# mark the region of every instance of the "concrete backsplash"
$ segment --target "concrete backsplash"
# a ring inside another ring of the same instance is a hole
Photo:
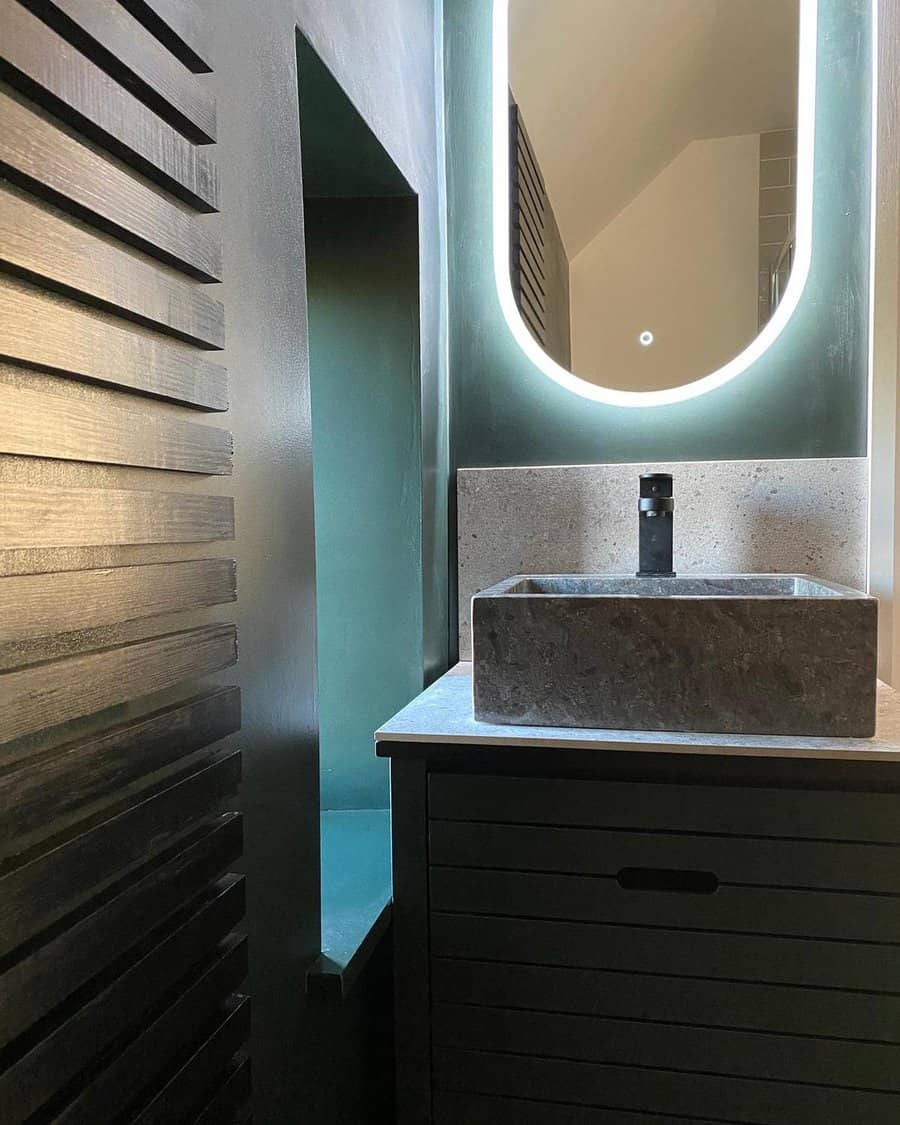
[[[674,566],[679,573],[801,572],[862,589],[866,586],[868,471],[867,458],[621,464],[460,470],[458,476],[458,519],[459,633],[460,659],[471,658],[470,605],[472,594],[517,573],[633,573],[637,567],[637,506],[639,473],[651,471],[673,472],[675,480]]]

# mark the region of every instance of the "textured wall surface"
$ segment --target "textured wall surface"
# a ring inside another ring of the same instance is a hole
[[[470,659],[470,600],[473,594],[505,578],[522,573],[573,573],[628,574],[637,570],[638,510],[638,473],[650,471],[673,472],[675,481],[674,561],[678,574],[800,572],[865,590],[867,537],[868,459],[861,458],[819,460],[661,463],[466,470],[458,475],[460,659]]]
[[[491,0],[456,0],[445,9],[451,337],[454,463],[461,467],[615,461],[855,456],[865,454],[866,432],[870,90],[871,4],[866,0],[819,0],[817,109],[813,262],[803,302],[774,346],[743,374],[717,390],[685,403],[633,410],[583,400],[550,380],[526,358],[508,329],[495,290],[492,254],[491,79]]]
[[[441,251],[435,95],[434,24],[432,0],[205,0],[213,33],[219,113],[219,142],[228,323],[226,359],[231,376],[232,409],[227,423],[235,434],[237,548],[242,600],[238,615],[244,719],[239,743],[246,753],[243,797],[253,1004],[255,1119],[263,1125],[367,1119],[363,1110],[348,1109],[364,1067],[364,1017],[353,1002],[327,1024],[304,1004],[304,970],[319,950],[319,812],[315,664],[315,586],[311,436],[306,320],[300,136],[297,87],[296,28],[304,32],[419,195],[425,483],[426,641],[429,667],[442,667],[445,659],[446,580],[441,561],[446,539],[446,476],[440,461],[440,427],[446,424],[440,291]],[[342,1067],[329,1064],[330,1044],[342,1037]]]

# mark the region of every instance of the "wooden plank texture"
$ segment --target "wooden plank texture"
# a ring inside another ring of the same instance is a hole
[[[236,595],[236,565],[233,559],[207,559],[192,561],[0,578],[0,653],[10,643],[164,614],[212,606],[235,601]]]
[[[101,898],[95,908],[20,958],[0,977],[0,1047],[5,1045],[102,972],[176,912],[194,899],[241,854],[242,826],[240,814],[228,813],[198,830],[172,850],[152,860],[112,893]]]
[[[0,674],[0,743],[177,685],[185,680],[204,676],[232,665],[237,659],[236,631],[234,625],[212,625],[155,637],[148,640]]]
[[[118,1038],[145,1019],[164,995],[209,954],[239,921],[244,911],[243,878],[232,874],[195,905],[186,919],[180,917],[165,930],[156,933],[130,964],[124,964],[98,982],[96,991],[73,1010],[66,1010],[43,1033],[40,1039],[0,1075],[0,1119],[7,1125],[19,1125],[49,1101]]]
[[[134,1101],[142,1089],[213,1020],[217,1026],[201,1049],[206,1054],[196,1064],[198,1073],[212,1058],[220,1070],[224,1070],[230,1057],[239,1049],[249,1034],[249,1004],[245,999],[225,999],[247,974],[246,939],[234,937],[204,967],[168,1008],[133,1040],[52,1119],[55,1125],[95,1125],[98,1121],[113,1120]],[[147,1119],[160,1120],[168,1125],[183,1119],[173,1113],[160,1119],[154,1114]],[[149,1109],[145,1109],[137,1120],[143,1120]]]
[[[0,0],[0,25],[4,29],[0,76],[48,109],[198,209],[213,212],[218,205],[218,180],[216,168],[205,154],[41,20],[15,0]]]
[[[474,915],[433,914],[431,919],[432,947],[438,956],[595,968],[618,972],[650,974],[664,970],[668,975],[784,985],[900,994],[900,948],[894,945],[844,942],[685,930]]]
[[[761,984],[667,976],[662,973],[644,974],[562,967],[436,958],[432,964],[433,998],[438,1002],[527,1009],[606,1017],[785,1033],[800,1036],[832,1035],[839,1038],[900,1044],[900,997],[896,994],[873,994],[832,989],[790,988]]]
[[[131,327],[120,319],[92,311],[65,298],[39,291],[31,286],[0,276],[0,357],[52,371],[209,410],[222,411],[228,408],[227,377],[224,368],[203,358],[203,353],[184,343],[140,327]]]
[[[432,773],[429,780],[429,815],[439,819],[630,829],[803,839],[846,840],[900,844],[900,796],[891,793],[763,788],[748,788],[739,786],[687,785],[548,777],[511,777]]]
[[[216,120],[214,99],[206,81],[193,75],[137,20],[116,0],[22,0],[28,7],[158,114],[196,143],[211,143],[215,141]]]
[[[68,460],[138,466],[179,471],[221,475],[231,473],[233,440],[230,432],[214,427],[151,416],[147,413],[84,400],[71,394],[46,392],[0,382],[0,452]]]
[[[433,1033],[435,1046],[612,1064],[651,1070],[658,1068],[687,1072],[697,1071],[755,1079],[900,1092],[900,1048],[897,1044],[855,1043],[847,1040],[692,1027],[679,1023],[666,1025],[636,1020],[611,1020],[591,1016],[440,1004],[433,1011]],[[828,1027],[822,1033],[830,1034],[840,1029]]]
[[[190,69],[200,74],[211,70],[211,51],[208,39],[208,28],[204,23],[202,11],[194,0],[121,0],[122,4],[147,26],[160,41]]]
[[[855,1122],[867,1125],[895,1125],[900,1113],[900,1096],[894,1094],[760,1081],[701,1074],[684,1074],[666,1071],[443,1049],[435,1052],[435,1081],[439,1089],[485,1093],[664,1114],[671,1118],[699,1116],[750,1125],[819,1125]]]
[[[721,885],[713,894],[676,893],[667,891],[625,889],[613,878],[475,869],[474,868],[431,868],[431,900],[435,909],[453,912],[498,914],[634,926],[642,925],[725,932],[777,934],[797,938],[900,943],[900,898],[894,896]]]
[[[224,347],[224,316],[222,304],[207,295],[197,283],[172,276],[164,268],[148,261],[138,252],[122,246],[40,205],[16,190],[0,188],[0,263],[29,280],[37,279],[66,293],[204,347],[219,348]]]
[[[8,178],[91,223],[203,281],[221,281],[221,246],[208,227],[208,221],[80,140],[20,100],[0,90],[0,167]]]
[[[240,728],[240,690],[230,686],[154,713],[137,722],[119,726],[88,739],[71,743],[35,760],[27,760],[16,769],[0,775],[0,806],[5,810],[0,822],[0,858],[6,857],[59,830],[60,823],[85,810],[91,812],[99,802],[108,802],[119,792],[148,775],[173,766],[195,752],[212,745]]]
[[[91,827],[0,879],[0,957],[12,950],[98,894],[111,883],[172,845],[193,826],[211,818],[226,797],[235,793],[240,781],[240,754],[236,752],[138,800],[133,806]]]
[[[0,494],[0,549],[15,549],[76,546],[106,546],[130,544],[210,542],[234,537],[234,505],[231,497],[177,493],[5,483]]]

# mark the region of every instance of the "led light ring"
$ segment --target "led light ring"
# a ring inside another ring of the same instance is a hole
[[[753,364],[775,342],[794,313],[807,282],[811,261],[817,47],[817,0],[800,0],[800,26],[798,122],[798,148],[796,248],[792,271],[780,303],[759,335],[737,356],[712,373],[682,386],[652,391],[625,391],[599,386],[572,374],[547,355],[527,329],[515,302],[509,268],[509,132],[508,121],[509,73],[509,0],[493,0],[493,229],[494,271],[498,296],[507,325],[524,353],[548,378],[583,398],[619,407],[650,407],[686,401],[726,384]]]

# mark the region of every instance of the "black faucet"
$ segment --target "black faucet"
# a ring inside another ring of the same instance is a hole
[[[637,576],[674,577],[673,562],[673,528],[674,516],[673,479],[670,473],[647,473],[640,476],[639,523],[639,567]]]

